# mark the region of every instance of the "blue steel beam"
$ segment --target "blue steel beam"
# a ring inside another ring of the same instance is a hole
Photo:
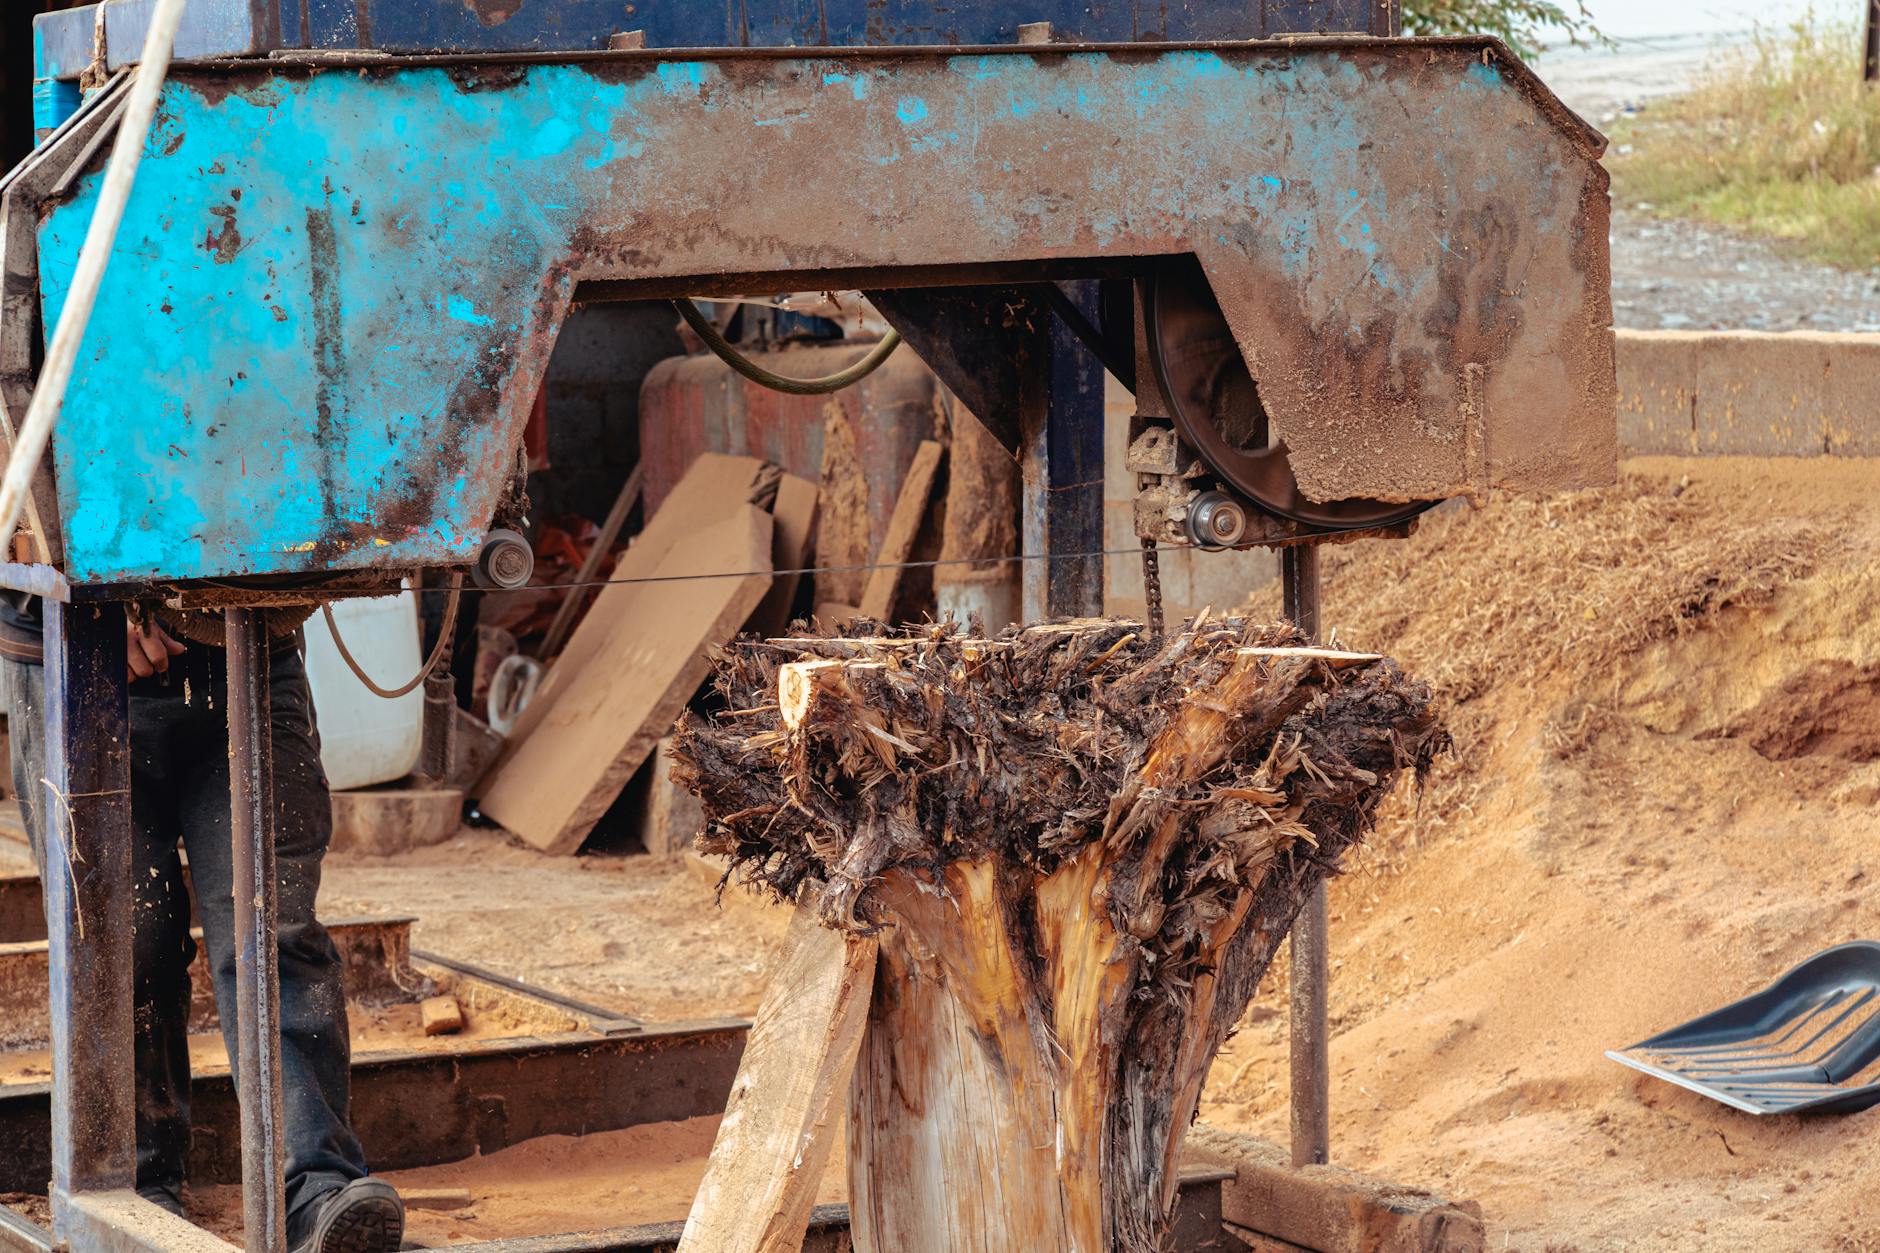
[[[1051,21],[1056,40],[1079,42],[1226,40],[1304,33],[1394,35],[1395,5],[1391,0],[1036,0],[1017,6],[1009,0],[643,0],[627,6],[615,0],[296,0],[192,0],[175,43],[179,59],[258,55],[285,48],[374,49],[395,53],[592,51],[606,48],[610,34],[641,29],[653,48],[792,47],[997,44],[1015,41],[1019,23]],[[53,76],[73,79],[92,61],[96,5],[37,17]],[[115,69],[138,58],[155,0],[115,0],[106,10],[107,63]]]
[[[340,70],[273,61],[181,70],[167,87],[53,448],[68,575],[75,583],[459,563],[471,558],[497,504],[556,332],[580,283],[692,285],[701,290],[932,286],[937,267],[1127,261],[1194,252],[1210,275],[1308,495],[1427,500],[1509,484],[1546,489],[1609,477],[1614,449],[1602,143],[1492,41],[1355,41],[1036,52],[748,54],[674,60],[638,54],[549,62],[429,61]],[[45,324],[54,323],[98,189],[94,171],[45,213],[38,237]]]

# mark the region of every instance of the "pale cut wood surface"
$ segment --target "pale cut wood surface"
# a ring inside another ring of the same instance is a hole
[[[885,534],[863,592],[859,608],[862,615],[884,621],[891,611],[902,573],[897,565],[908,560],[924,520],[941,460],[942,448],[938,442],[929,440],[919,446],[906,474]]]
[[[802,1247],[810,1215],[836,1137],[835,1126],[867,1021],[876,965],[877,941],[848,936],[820,925],[811,908],[798,907],[785,936],[747,1042],[714,1146],[678,1247],[679,1253],[797,1253]]]
[[[612,586],[592,608],[528,709],[538,715],[529,733],[492,774],[481,803],[485,813],[535,847],[554,854],[573,853],[684,708],[709,671],[708,649],[733,637],[768,590],[772,528],[771,515],[751,505],[726,505],[720,500],[717,524],[675,539],[653,574],[660,577],[726,573],[726,577]]]
[[[991,863],[957,864],[948,868],[949,889],[969,894],[966,904],[926,892],[898,872],[882,882],[898,924],[883,933],[875,997],[850,1091],[847,1164],[852,1238],[857,1253],[1077,1253],[1101,1253],[1101,1227],[1073,1197],[1060,1175],[1060,1153],[1077,1149],[1056,1139],[1057,1058],[1045,1058],[1025,1011],[1026,973],[1014,964],[999,914]]]

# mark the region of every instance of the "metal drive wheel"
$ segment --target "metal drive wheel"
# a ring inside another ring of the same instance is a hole
[[[1284,443],[1273,440],[1258,389],[1198,262],[1190,258],[1172,261],[1146,283],[1144,306],[1148,349],[1178,432],[1226,485],[1274,514],[1326,532],[1390,526],[1405,522],[1440,502],[1383,502],[1357,498],[1326,502],[1308,500],[1300,491]]]

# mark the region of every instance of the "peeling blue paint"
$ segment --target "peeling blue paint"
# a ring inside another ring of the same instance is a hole
[[[708,61],[669,62],[624,79],[579,65],[534,64],[514,85],[466,90],[440,67],[236,79],[206,94],[186,67],[168,84],[53,448],[73,579],[208,576],[463,559],[482,537],[531,396],[516,381],[541,367],[548,335],[540,320],[571,292],[580,230],[657,254],[669,240],[637,238],[634,223],[679,196],[718,230],[728,205],[757,199],[761,180],[815,180],[840,207],[800,228],[805,254],[848,259],[868,233],[941,255],[958,240],[902,238],[925,200],[946,204],[998,256],[1072,255],[1195,230],[1225,247],[1255,249],[1276,273],[1305,284],[1326,271],[1328,237],[1360,254],[1342,272],[1409,304],[1429,277],[1380,249],[1371,224],[1436,223],[1429,249],[1449,249],[1448,225],[1418,205],[1392,204],[1362,122],[1339,93],[1385,89],[1333,55],[1236,58],[1187,51],[1157,55],[958,56],[926,63],[917,75],[893,61],[807,61],[801,81],[728,79]],[[46,214],[39,238],[47,323],[55,322],[98,191],[95,173]],[[1439,187],[1499,176],[1474,129],[1431,139],[1426,176]],[[846,135],[845,144],[805,154],[797,133]],[[1476,89],[1503,81],[1472,69],[1448,77]],[[205,247],[205,230],[227,223],[235,234]]]

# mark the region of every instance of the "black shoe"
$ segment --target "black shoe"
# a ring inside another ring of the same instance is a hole
[[[290,1225],[290,1253],[396,1253],[402,1242],[405,1209],[395,1189],[381,1178],[359,1178],[310,1202]]]
[[[136,1189],[138,1195],[143,1199],[157,1205],[176,1217],[186,1218],[187,1214],[182,1199],[180,1186],[164,1185],[145,1185]]]

